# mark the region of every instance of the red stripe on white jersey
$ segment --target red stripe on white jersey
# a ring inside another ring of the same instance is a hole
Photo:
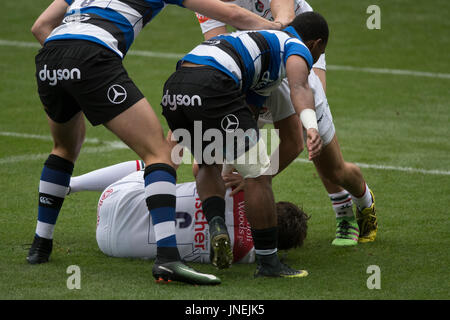
[[[234,229],[234,235],[233,258],[233,262],[237,262],[246,257],[253,247],[253,241],[251,233],[250,225],[246,217],[245,208],[244,193],[245,192],[241,191],[233,196],[233,207]]]

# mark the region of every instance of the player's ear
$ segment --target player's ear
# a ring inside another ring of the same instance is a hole
[[[323,44],[323,40],[320,38],[319,39],[313,40],[313,45],[312,47],[313,49],[318,48]]]
[[[305,42],[304,43],[310,51],[313,51],[317,46],[321,44],[322,39],[318,38],[320,39],[313,40],[309,40]]]

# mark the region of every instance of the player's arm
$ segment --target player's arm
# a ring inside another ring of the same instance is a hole
[[[272,0],[270,4],[272,15],[274,19],[274,21],[279,21],[283,26],[287,26],[295,17],[294,0]]]
[[[57,27],[60,24],[69,5],[65,0],[54,0],[49,6],[37,19],[34,23],[31,29],[32,33],[39,42],[42,45],[53,29]]]
[[[294,161],[303,150],[304,149],[303,138],[302,125],[299,118],[298,114],[292,114],[292,115],[284,119],[274,122],[274,126],[278,131],[280,142],[278,148],[279,162],[278,166],[278,170],[273,176],[279,173],[283,170],[293,161]]]
[[[221,34],[227,33],[227,31],[226,26],[221,26],[216,28],[215,28],[208,31],[204,33],[204,36],[205,40],[208,40],[213,37],[217,36]]]
[[[253,29],[251,30],[270,29],[279,30],[281,26],[280,23],[276,23],[265,19],[249,11],[234,4],[222,2],[218,0],[184,0],[183,5],[187,8],[193,11],[222,22],[232,26],[238,29]]]
[[[316,118],[313,93],[308,83],[309,70],[306,61],[300,55],[292,55],[287,58],[286,65],[286,71],[290,89],[290,96],[296,112],[300,117],[303,126],[307,131],[307,149],[309,153],[309,159],[311,160],[320,154],[322,143],[318,130],[317,120]]]
[[[70,183],[70,193],[74,193],[82,191],[102,191],[108,186],[132,173],[143,169],[146,165],[140,160],[131,160],[95,170],[79,176],[72,177]]]

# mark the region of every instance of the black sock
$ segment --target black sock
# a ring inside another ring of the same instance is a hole
[[[272,227],[264,229],[251,229],[255,250],[255,255],[266,256],[271,255],[277,252],[278,228],[278,227],[274,226],[276,227]]]
[[[177,247],[157,247],[157,252],[156,261],[159,263],[163,263],[175,261],[180,261],[181,259],[179,252]]]
[[[218,216],[223,218],[225,221],[225,200],[222,198],[217,196],[213,196],[211,197],[206,199],[202,204],[203,212],[208,222],[209,223],[213,218]]]

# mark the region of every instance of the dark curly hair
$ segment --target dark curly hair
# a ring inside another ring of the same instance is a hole
[[[329,32],[328,25],[324,17],[320,14],[316,12],[310,11],[312,12],[305,12],[295,17],[295,19],[288,25],[294,27],[304,43],[310,40],[322,39],[325,44],[328,42]]]
[[[276,203],[276,208],[278,220],[278,249],[285,250],[302,246],[303,242],[307,235],[307,221],[310,217],[301,209],[293,203],[281,201]]]

